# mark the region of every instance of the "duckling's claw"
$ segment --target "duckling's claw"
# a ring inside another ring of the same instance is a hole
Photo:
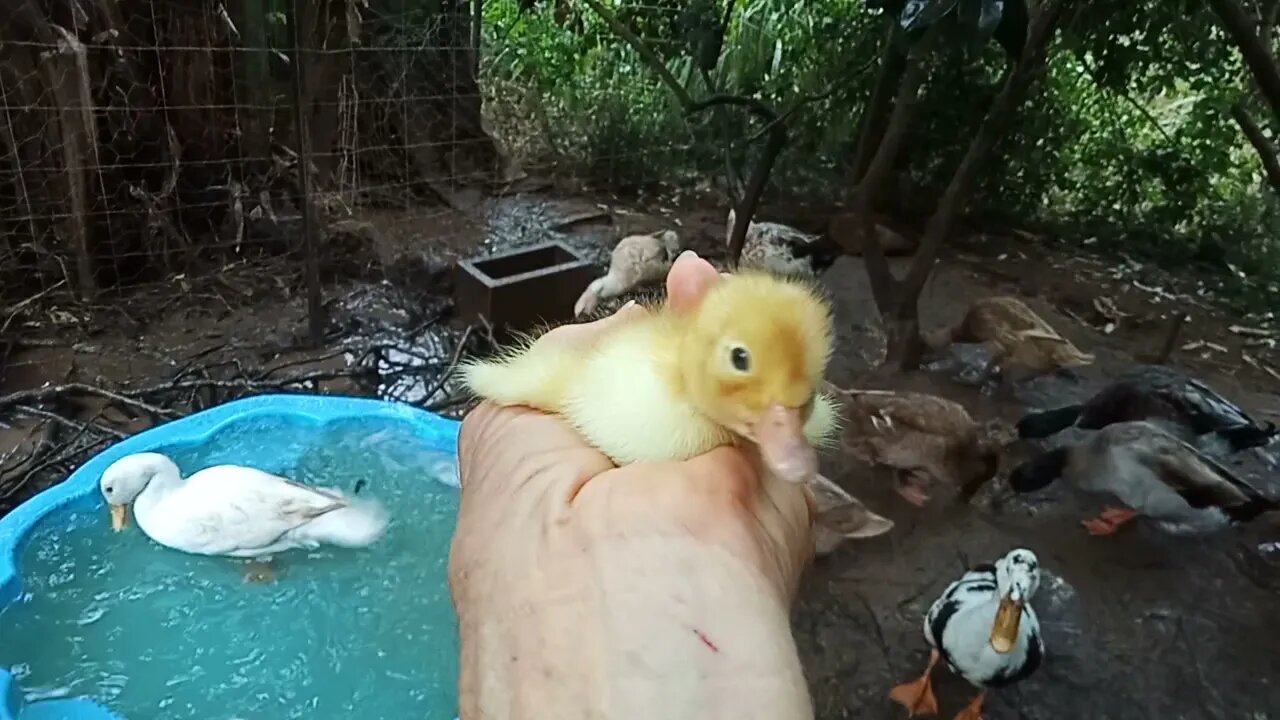
[[[890,699],[906,708],[908,712],[908,717],[927,716],[937,715],[938,711],[937,701],[932,689],[931,676],[932,671],[939,659],[939,654],[935,649],[931,654],[930,661],[923,674],[917,680],[896,686],[890,693]]]
[[[984,690],[977,695],[962,711],[955,716],[954,720],[983,720],[983,716],[982,712],[986,691]]]

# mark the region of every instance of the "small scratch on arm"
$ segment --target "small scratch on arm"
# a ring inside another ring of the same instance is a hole
[[[702,643],[714,653],[719,653],[720,651],[717,645],[710,640],[705,633],[696,628],[691,628],[694,633]]]

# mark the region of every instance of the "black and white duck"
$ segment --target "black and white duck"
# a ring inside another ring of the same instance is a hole
[[[1091,535],[1109,535],[1140,515],[1148,517],[1161,529],[1172,534],[1206,533],[1251,520],[1265,512],[1280,509],[1280,503],[1266,496],[1206,454],[1151,421],[1113,422],[1078,444],[1050,450],[1016,467],[1009,477],[1009,486],[1020,494],[1041,489],[1062,476],[1086,492],[1112,496],[1126,507],[1106,507],[1099,517],[1082,523]]]
[[[984,700],[989,689],[1010,686],[1032,675],[1041,665],[1045,652],[1038,619],[1029,602],[1039,587],[1040,572],[1036,555],[1028,549],[1014,549],[993,564],[978,565],[949,585],[924,616],[923,633],[932,650],[928,665],[919,679],[895,687],[890,694],[891,699],[907,708],[910,716],[938,714],[937,702],[932,689],[931,674],[939,660],[945,661],[950,669],[981,690],[954,720],[981,720]]]
[[[814,277],[829,268],[841,254],[841,249],[825,237],[805,233],[791,226],[779,223],[754,221],[749,224],[740,262],[743,267],[761,268],[780,275]],[[726,228],[726,246],[730,241],[736,217],[735,209],[730,208]]]
[[[1235,452],[1268,444],[1280,433],[1273,423],[1259,424],[1246,414],[1241,408],[1200,381],[1166,366],[1158,365],[1140,365],[1129,370],[1083,403],[1027,414],[1016,424],[1020,437],[1036,439],[1047,437],[1073,426],[1084,430],[1097,430],[1115,423],[1148,420],[1158,421],[1202,450]]]

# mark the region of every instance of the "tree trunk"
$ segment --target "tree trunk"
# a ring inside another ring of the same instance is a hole
[[[1225,30],[1238,47],[1245,62],[1254,77],[1260,92],[1271,108],[1274,115],[1280,120],[1280,67],[1267,42],[1258,34],[1256,21],[1238,0],[1208,0],[1208,5],[1218,17]]]
[[[897,304],[893,314],[882,315],[886,333],[886,352],[885,365],[906,369],[913,369],[919,366],[924,354],[924,347],[919,328],[918,296],[904,297]]]
[[[926,59],[938,35],[937,25],[933,25],[911,50],[905,62],[905,66],[883,136],[862,180],[853,192],[852,209],[857,230],[853,234],[857,246],[843,248],[849,253],[862,255],[875,302],[883,318],[888,318],[893,308],[896,291],[896,283],[875,233],[873,212],[877,204],[880,188],[886,183],[911,120],[918,98],[920,88],[927,74]]]
[[[946,189],[935,212],[928,222],[917,254],[907,275],[899,285],[897,303],[892,314],[898,319],[909,313],[914,315],[920,294],[937,261],[943,243],[968,199],[979,172],[1018,109],[1026,89],[1044,65],[1044,56],[1063,11],[1070,0],[1047,0],[1032,22],[1021,58],[1007,73],[1002,89],[992,103]],[[890,347],[889,356],[904,361],[902,369],[912,369],[918,364],[920,353],[911,348],[921,345],[919,338],[901,336],[897,339],[905,345],[900,348]],[[902,328],[919,325],[899,322]]]
[[[895,93],[906,66],[907,55],[899,45],[897,22],[890,20],[877,81],[860,122],[858,145],[850,168],[849,183],[850,188],[856,187],[866,174],[876,150],[885,133]]]
[[[1280,157],[1276,146],[1265,134],[1249,113],[1243,102],[1234,103],[1230,110],[1231,115],[1255,150],[1262,164],[1266,178],[1273,189],[1280,192]]]

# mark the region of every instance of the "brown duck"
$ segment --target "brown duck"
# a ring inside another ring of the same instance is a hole
[[[921,393],[872,390],[844,390],[832,388],[832,393],[844,400],[842,437],[844,448],[870,465],[893,467],[898,481],[897,492],[910,503],[921,507],[929,498],[924,487],[938,483],[954,483],[960,487],[962,497],[969,498],[997,472],[1002,445],[1013,433],[997,421],[986,426],[975,421],[961,404],[939,397]]]
[[[1034,375],[1042,375],[1059,369],[1091,364],[1094,360],[1094,355],[1079,350],[1022,301],[1014,297],[1001,296],[980,299],[971,306],[962,321],[955,326],[924,334],[924,344],[931,350],[940,350],[952,343],[982,343],[992,357],[986,369],[989,377],[1006,368],[1014,369]]]

